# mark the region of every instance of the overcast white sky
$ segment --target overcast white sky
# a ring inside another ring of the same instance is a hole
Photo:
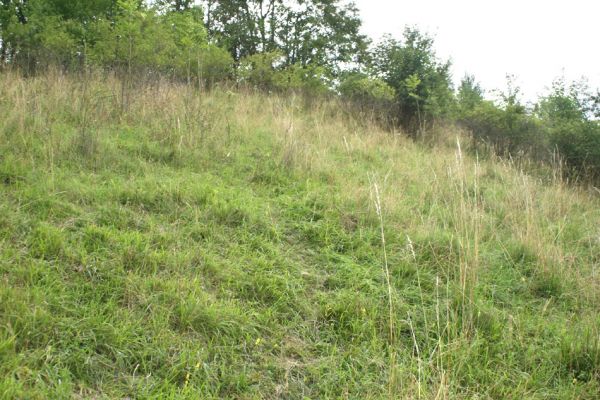
[[[542,94],[555,78],[564,74],[569,79],[577,79],[586,75],[592,87],[600,87],[600,0],[419,0],[355,0],[363,20],[363,32],[376,40],[388,32],[399,39],[406,25],[416,26],[434,36],[437,54],[442,58],[452,60],[454,80],[458,81],[467,72],[473,74],[487,91],[505,87],[505,77],[507,73],[515,74],[527,100],[533,100],[538,94]]]

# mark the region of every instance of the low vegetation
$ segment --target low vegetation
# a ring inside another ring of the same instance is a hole
[[[599,315],[600,198],[597,189],[565,185],[561,171],[515,158],[510,162],[490,154],[477,158],[470,137],[458,129],[445,129],[435,146],[420,144],[345,111],[335,99],[308,102],[303,97],[231,90],[216,86],[211,91],[161,80],[135,86],[123,107],[123,82],[110,73],[71,75],[55,72],[28,78],[5,71],[0,76],[0,293],[0,397],[8,399],[150,398],[321,399],[329,398],[516,399],[597,399],[600,391],[600,322]],[[379,88],[363,81],[364,88]]]

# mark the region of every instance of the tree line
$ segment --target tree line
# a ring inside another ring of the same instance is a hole
[[[203,87],[224,81],[247,85],[266,91],[298,91],[310,96],[337,96],[354,109],[374,116],[387,127],[399,127],[416,138],[429,137],[439,124],[458,124],[470,132],[474,145],[489,148],[502,155],[522,154],[545,161],[558,152],[568,167],[567,174],[600,181],[600,95],[583,82],[555,81],[548,93],[532,105],[524,105],[518,89],[510,79],[505,90],[490,101],[474,77],[466,75],[457,88],[453,86],[450,62],[437,58],[433,38],[415,28],[406,28],[401,38],[387,37],[376,44],[360,32],[361,21],[358,9],[352,2],[341,0],[120,0],[0,0],[0,64],[2,68],[17,68],[27,74],[33,74],[50,66],[69,71],[81,71],[92,67],[116,71],[127,82],[160,75]]]

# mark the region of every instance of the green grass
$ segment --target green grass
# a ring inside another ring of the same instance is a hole
[[[218,89],[208,93],[166,83],[135,89],[128,112],[120,114],[119,83],[110,78],[81,81],[58,75],[26,79],[7,73],[0,75],[0,259],[0,398],[13,399],[195,399],[200,398],[265,399],[412,398],[435,399],[600,399],[600,326],[599,307],[600,201],[592,192],[525,174],[517,165],[493,159],[480,161],[457,150],[455,132],[448,128],[447,146],[423,147],[348,115],[336,103],[303,104],[301,100]],[[382,248],[382,223],[389,273],[388,288]]]

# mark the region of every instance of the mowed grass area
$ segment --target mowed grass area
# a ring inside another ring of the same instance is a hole
[[[522,170],[510,162],[471,156],[460,133],[447,130],[445,143],[433,147],[416,144],[399,135],[379,130],[361,116],[350,115],[333,102],[309,102],[299,97],[255,94],[218,89],[208,92],[162,82],[131,88],[110,77],[49,75],[27,79],[5,72],[0,78],[0,399],[400,399],[600,399],[600,198],[593,188],[569,187],[550,170]]]

